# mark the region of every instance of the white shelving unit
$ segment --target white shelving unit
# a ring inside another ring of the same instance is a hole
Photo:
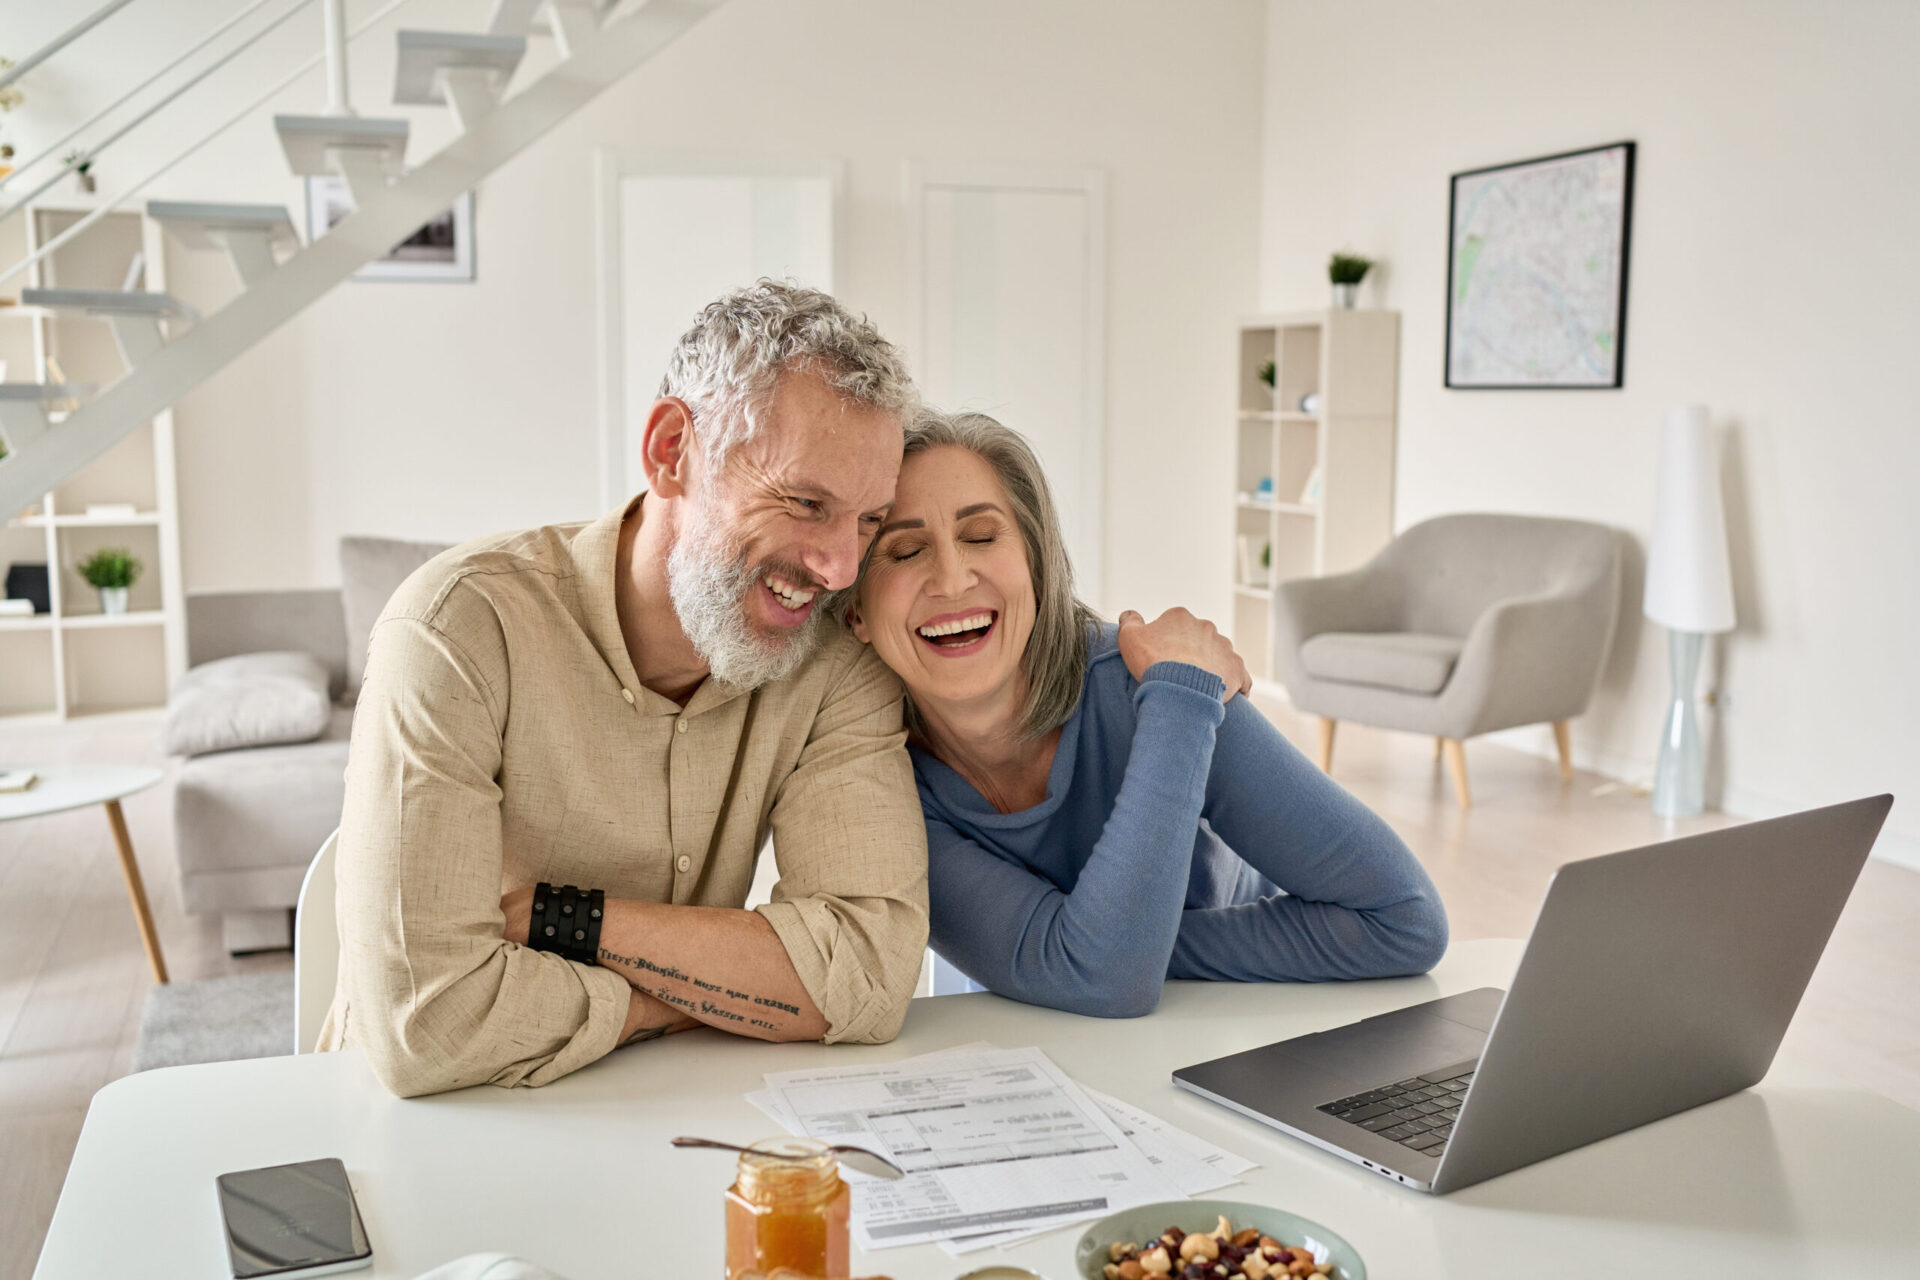
[[[1238,407],[1235,455],[1235,544],[1229,549],[1234,583],[1233,638],[1257,680],[1271,680],[1269,645],[1272,582],[1345,571],[1365,562],[1392,537],[1399,325],[1398,312],[1375,310],[1329,310],[1260,316],[1244,321],[1238,329]],[[1274,383],[1270,388],[1260,375],[1267,362],[1274,364]]]
[[[184,591],[181,573],[172,411],[168,410],[58,487],[27,512],[0,513],[0,572],[15,562],[48,564],[51,613],[0,617],[0,717],[37,716],[56,718],[161,705],[185,667]],[[0,354],[9,381],[52,381],[54,366],[67,382],[105,385],[119,377],[125,368],[108,326],[98,319],[17,304],[0,306]],[[165,291],[164,243],[159,225],[136,212],[112,213],[30,272],[24,286],[120,289],[135,253],[144,254],[144,272],[132,287]],[[76,565],[94,551],[108,545],[128,546],[143,563],[143,573],[132,589],[129,613],[102,614],[96,593],[79,577]],[[92,210],[92,204],[52,201],[38,204],[0,225],[0,258],[15,262]],[[88,507],[130,505],[134,511],[90,515]],[[54,431],[64,415],[54,412]]]

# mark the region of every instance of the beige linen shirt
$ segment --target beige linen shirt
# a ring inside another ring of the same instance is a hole
[[[780,880],[761,912],[773,928],[836,1041],[885,1041],[897,1033],[917,979],[927,932],[926,840],[903,732],[900,684],[872,653],[838,627],[795,675],[748,693],[709,677],[684,708],[639,684],[615,613],[615,556],[623,511],[583,525],[549,526],[469,543],[438,556],[401,586],[375,627],[353,728],[337,863],[341,972],[321,1048],[360,1048],[386,1086],[404,1096],[478,1084],[545,1085],[613,1049],[629,1007],[629,984],[617,973],[504,941],[502,893],[542,881],[602,889],[612,898],[738,908],[745,904],[759,852],[771,834]]]

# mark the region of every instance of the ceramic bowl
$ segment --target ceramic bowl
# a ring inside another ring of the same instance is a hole
[[[1103,1269],[1109,1260],[1106,1249],[1114,1242],[1145,1242],[1176,1226],[1186,1232],[1211,1232],[1223,1214],[1236,1232],[1251,1226],[1287,1245],[1308,1248],[1318,1261],[1332,1261],[1332,1280],[1366,1280],[1366,1268],[1358,1253],[1348,1241],[1312,1220],[1279,1209],[1237,1202],[1201,1199],[1156,1203],[1122,1211],[1096,1223],[1082,1235],[1075,1253],[1076,1274],[1084,1280],[1104,1280]]]

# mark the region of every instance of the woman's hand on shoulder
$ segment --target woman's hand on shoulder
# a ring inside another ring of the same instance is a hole
[[[1234,694],[1251,692],[1251,678],[1248,669],[1227,638],[1220,635],[1214,624],[1176,606],[1148,624],[1137,611],[1125,610],[1119,617],[1118,646],[1126,666],[1136,681],[1143,679],[1147,670],[1157,662],[1176,662],[1196,666],[1220,676],[1225,684],[1222,701],[1229,701]]]

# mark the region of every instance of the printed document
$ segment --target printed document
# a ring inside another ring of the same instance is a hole
[[[1143,1155],[1113,1119],[1037,1048],[951,1052],[903,1062],[768,1074],[769,1110],[802,1134],[828,1143],[865,1146],[894,1161],[908,1176],[892,1181],[862,1179],[852,1184],[854,1232],[863,1250],[1052,1227],[1155,1201],[1184,1198],[1187,1193]]]

